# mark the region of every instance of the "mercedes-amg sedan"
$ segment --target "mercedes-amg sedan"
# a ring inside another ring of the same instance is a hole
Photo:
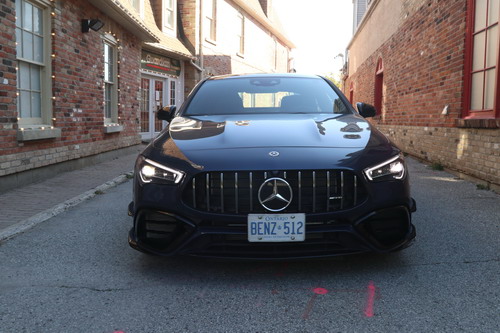
[[[129,212],[133,217],[133,225],[129,234],[129,243],[134,248],[147,253],[162,255],[188,255],[227,258],[275,259],[320,257],[365,252],[390,252],[406,248],[415,237],[415,229],[410,218],[417,206],[410,195],[408,171],[401,151],[364,118],[375,115],[376,110],[368,104],[358,103],[356,111],[341,92],[328,80],[322,77],[291,74],[255,74],[214,77],[201,81],[179,109],[172,105],[158,112],[158,117],[170,123],[138,157],[135,168],[133,201],[129,206]]]

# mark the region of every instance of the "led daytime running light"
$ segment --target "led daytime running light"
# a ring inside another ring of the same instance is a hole
[[[171,174],[173,179],[172,182],[177,185],[183,179],[184,173],[180,171],[172,169],[148,159],[144,159],[143,164],[139,170],[139,174],[141,179],[143,183],[148,183],[152,182],[154,178],[162,179],[162,177],[156,176],[156,168],[166,172]],[[169,181],[166,178],[162,180]]]
[[[399,180],[403,178],[405,174],[405,170],[404,163],[402,157],[398,155],[391,159],[385,162],[370,168],[365,169],[364,172],[367,178],[371,181],[377,180],[379,178],[387,176],[391,176],[395,179]]]

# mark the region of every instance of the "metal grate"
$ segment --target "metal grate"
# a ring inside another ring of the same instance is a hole
[[[351,208],[362,202],[366,197],[366,192],[355,174],[349,171],[341,170],[305,170],[300,171],[267,171],[209,172],[196,175],[190,182],[184,192],[183,199],[185,203],[196,210],[214,213],[231,214],[245,214],[266,212],[265,208],[259,203],[258,192],[261,185],[266,179],[273,177],[285,179],[291,186],[293,193],[293,198],[291,204],[281,213],[295,212],[314,213],[331,212]]]

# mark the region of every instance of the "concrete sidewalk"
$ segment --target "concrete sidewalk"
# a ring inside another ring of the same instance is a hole
[[[139,152],[144,149],[144,145],[138,145],[136,150],[131,153],[100,163],[73,171],[65,172],[41,182],[33,184],[0,194],[0,241],[7,239],[76,205],[81,202],[94,196],[109,188],[126,181],[132,175],[135,161]]]

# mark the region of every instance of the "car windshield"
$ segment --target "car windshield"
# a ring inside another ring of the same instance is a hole
[[[320,78],[293,77],[249,77],[245,78],[229,78],[208,80],[199,89],[188,106],[185,115],[209,115],[232,114],[277,113],[314,113],[345,114],[350,112],[334,90],[325,80]]]

